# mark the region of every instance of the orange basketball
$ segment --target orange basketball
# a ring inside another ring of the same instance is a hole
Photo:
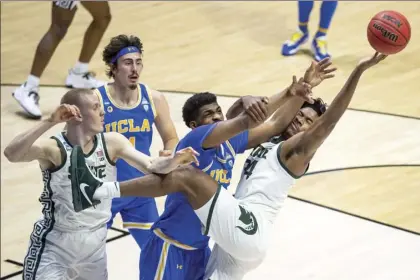
[[[367,35],[370,45],[377,51],[385,55],[395,54],[403,50],[409,42],[411,35],[411,28],[409,23],[405,16],[398,12],[394,11],[383,11],[376,14],[370,21],[367,30]]]

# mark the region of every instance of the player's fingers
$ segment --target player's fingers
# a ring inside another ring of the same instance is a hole
[[[292,81],[293,83],[297,83],[297,79],[295,75],[293,75]]]
[[[261,102],[257,102],[259,103],[254,103],[253,105],[253,109],[256,115],[258,116],[259,120],[260,121],[264,121],[265,119],[265,114],[262,108],[263,108],[264,104]]]
[[[326,74],[328,75],[324,75],[323,78],[324,79],[329,79],[335,77],[335,74]]]
[[[335,66],[334,68],[326,69],[322,72],[325,74],[328,74],[336,71],[337,69]]]
[[[247,109],[246,112],[251,118],[254,122],[259,122],[257,115],[251,110],[251,107],[248,111]]]
[[[320,69],[323,70],[327,68],[332,65],[332,62],[328,59],[327,58],[326,62],[321,65],[320,64]]]

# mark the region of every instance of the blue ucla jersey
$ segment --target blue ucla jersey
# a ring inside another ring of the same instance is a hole
[[[211,176],[220,185],[225,188],[229,187],[236,155],[244,152],[248,144],[248,131],[244,131],[222,144],[218,148],[206,149],[202,149],[202,144],[206,137],[214,128],[217,124],[211,124],[198,127],[187,134],[184,138],[179,141],[176,151],[190,146],[197,151],[200,155],[197,157],[199,161],[199,166],[193,165],[195,167],[200,169]],[[160,228],[163,233],[173,239],[183,244],[196,248],[205,248],[208,244],[209,237],[202,235],[201,228],[201,223],[185,196],[181,193],[174,193],[167,196],[165,204],[165,210],[158,220],[153,226],[153,228]]]
[[[148,91],[145,85],[139,83],[138,88],[139,98],[137,103],[130,107],[121,107],[113,100],[109,92],[107,85],[97,88],[105,112],[104,119],[104,130],[107,132],[117,132],[125,136],[137,150],[145,154],[150,155],[150,150],[153,134],[152,126],[156,115],[156,113],[151,94]],[[141,171],[133,167],[120,158],[116,163],[117,171],[117,180],[122,181],[132,179],[144,175]]]

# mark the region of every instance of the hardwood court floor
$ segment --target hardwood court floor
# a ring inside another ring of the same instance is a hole
[[[310,172],[315,174],[302,178],[290,192],[293,197],[357,215],[420,234],[420,145],[420,97],[418,90],[420,83],[419,33],[420,23],[420,2],[399,2],[340,2],[329,33],[329,48],[333,55],[333,61],[339,69],[336,77],[320,86],[314,93],[330,102],[360,58],[372,53],[366,38],[366,26],[370,17],[380,10],[395,9],[406,15],[412,25],[412,40],[404,51],[391,57],[364,75],[351,105],[354,110],[349,110],[312,162]],[[304,52],[289,58],[280,57],[280,45],[296,27],[297,6],[294,2],[111,2],[112,22],[101,43],[101,49],[112,36],[121,33],[132,33],[141,37],[145,45],[144,68],[141,79],[155,89],[195,92],[209,90],[221,95],[239,96],[247,94],[270,95],[280,90],[290,82],[293,74],[301,74],[309,64],[311,58]],[[33,222],[41,213],[37,199],[41,191],[41,176],[36,163],[10,164],[1,154],[1,202],[2,260],[9,259],[22,261]],[[46,2],[1,2],[1,84],[19,84],[27,77],[37,43],[49,25],[50,4]],[[86,11],[80,6],[78,14],[41,80],[42,84],[62,85],[70,67],[77,59],[83,34],[90,20]],[[12,138],[35,123],[17,116],[19,108],[9,93],[15,88],[1,86],[1,151]],[[45,115],[51,112],[65,91],[61,88],[41,87],[41,106]],[[180,109],[187,95],[168,94],[171,112],[180,136],[188,132],[181,120]],[[104,67],[98,49],[90,67],[104,80]],[[310,29],[314,33],[318,20],[320,3],[315,3],[311,18]],[[360,243],[362,237],[349,237],[337,246],[353,247]],[[1,277],[18,269],[14,265],[2,262]],[[234,99],[219,98],[225,111]],[[236,164],[235,179],[244,161],[242,156]],[[409,265],[411,256],[402,254],[399,259]],[[161,141],[155,136],[153,152],[157,151]],[[325,224],[337,222],[327,219],[323,225],[326,233],[332,229]],[[273,247],[281,253],[284,243],[278,243]],[[338,250],[332,252],[328,260],[337,258]],[[369,241],[368,234],[363,234],[363,243]],[[383,267],[394,262],[383,259]],[[375,112],[403,115],[408,117],[394,116]],[[369,250],[380,250],[374,246]],[[315,275],[323,275],[319,270]]]

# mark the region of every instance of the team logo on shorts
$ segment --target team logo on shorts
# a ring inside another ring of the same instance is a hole
[[[239,206],[241,213],[239,220],[245,226],[235,226],[243,232],[248,235],[253,235],[257,232],[258,228],[258,224],[256,219],[253,213],[248,211],[240,205]]]

